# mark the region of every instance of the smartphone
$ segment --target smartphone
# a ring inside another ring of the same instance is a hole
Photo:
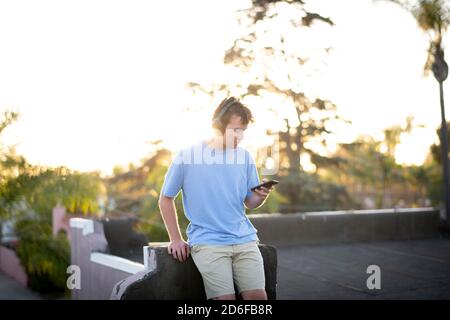
[[[261,187],[270,187],[279,183],[279,181],[275,180],[269,180],[264,182],[259,185],[252,188],[251,187],[251,191],[255,191],[257,189]]]

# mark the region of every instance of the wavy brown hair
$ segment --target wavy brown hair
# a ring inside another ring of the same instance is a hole
[[[230,120],[231,116],[235,115],[240,117],[243,124],[246,125],[251,122],[254,122],[254,119],[250,109],[241,102],[237,98],[233,97],[229,97],[222,100],[218,107],[214,111],[212,119],[212,127],[218,129],[223,134],[225,133],[225,129]],[[226,108],[226,111],[223,109]]]

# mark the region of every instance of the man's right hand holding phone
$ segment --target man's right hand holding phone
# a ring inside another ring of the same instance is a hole
[[[273,189],[273,186],[267,187],[261,186],[253,191],[263,202],[268,196]],[[262,181],[263,183],[269,180],[263,178]]]
[[[263,186],[260,185],[258,188],[255,187],[251,189],[252,193],[251,192],[251,196],[247,197],[244,202],[245,205],[249,210],[258,208],[263,205],[263,204],[272,190],[273,186],[271,182],[269,185]],[[263,178],[262,181],[265,182],[269,180]]]

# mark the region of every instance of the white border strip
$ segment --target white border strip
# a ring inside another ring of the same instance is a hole
[[[88,235],[93,233],[94,231],[94,225],[93,220],[86,219],[80,218],[71,218],[70,221],[70,227],[73,228],[77,228],[82,229],[82,234],[84,235]]]
[[[287,214],[281,213],[269,213],[251,214],[247,214],[247,217],[252,218],[264,218],[285,217],[289,217],[316,216],[336,215],[355,214],[373,214],[408,213],[412,213],[417,212],[421,213],[434,212],[440,209],[436,207],[423,207],[421,208],[397,208],[375,209],[352,210],[330,211],[323,211],[313,212],[315,211],[307,212],[300,212]]]
[[[119,270],[132,274],[135,274],[141,271],[145,270],[144,265],[139,263],[134,262],[127,259],[112,255],[96,252],[90,254],[90,258],[91,262],[93,262]]]
[[[144,246],[143,248],[144,266],[147,271],[151,271],[155,270],[157,266],[155,249],[150,247],[151,246]]]

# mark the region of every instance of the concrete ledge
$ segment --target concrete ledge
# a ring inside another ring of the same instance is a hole
[[[129,273],[130,274],[134,274],[144,270],[145,269],[144,265],[113,255],[96,252],[92,253],[91,252],[90,261],[99,264],[118,270]]]
[[[102,224],[96,221],[78,218],[73,218],[70,220],[71,250],[71,264],[79,266],[81,271],[81,289],[72,289],[72,299],[76,300],[97,299],[109,299],[113,286],[119,281],[128,277],[137,270],[125,266],[125,263],[111,262],[111,258],[107,259],[103,254],[107,249],[107,243],[104,236]],[[130,260],[129,263],[134,263]],[[119,257],[113,257],[120,259]]]
[[[129,260],[99,252],[105,249],[103,229],[100,223],[73,220],[71,231],[74,235],[72,245],[72,264],[78,264],[87,276],[82,277],[82,291],[73,293],[74,299],[119,299],[202,300],[206,299],[202,278],[191,257],[182,264],[167,253],[167,243],[154,243],[144,248],[144,257],[143,264],[135,263]],[[290,214],[270,214],[248,215],[257,230],[261,243],[259,247],[264,260],[266,283],[266,290],[270,299],[276,299],[277,273],[277,253],[274,245],[278,246],[356,242],[434,238],[439,238],[439,210],[434,208],[418,208],[414,209],[401,209],[317,212]]]
[[[179,262],[166,252],[168,243],[159,243],[156,245],[151,245],[144,251],[147,255],[143,258],[148,261],[143,263],[149,268],[144,272],[140,272],[117,283],[112,290],[111,299],[136,300],[206,300],[206,297],[202,278],[191,257],[186,262]],[[263,257],[266,282],[266,289],[269,299],[276,299],[277,271],[277,256],[276,249],[271,246],[260,244],[259,248]]]
[[[251,221],[258,231],[261,242],[272,245],[286,245],[319,244],[355,242],[435,238],[440,236],[439,231],[439,210],[434,208],[416,208],[412,209],[396,209],[316,212],[288,214],[262,214],[248,215]]]
[[[93,220],[86,219],[80,218],[71,218],[70,221],[70,227],[73,228],[81,229],[82,230],[82,234],[83,236],[88,235],[94,232],[94,224]]]

